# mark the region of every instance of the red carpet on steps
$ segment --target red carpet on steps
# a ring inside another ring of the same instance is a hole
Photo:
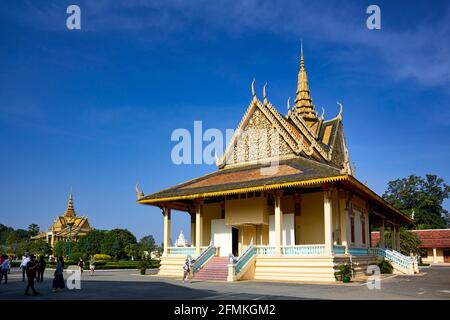
[[[205,264],[199,271],[195,273],[193,279],[198,280],[227,281],[229,258],[227,257],[214,257]]]

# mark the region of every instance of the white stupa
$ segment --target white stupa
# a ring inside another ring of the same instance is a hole
[[[178,238],[175,243],[175,246],[178,247],[186,247],[191,245],[186,241],[186,240],[184,236],[182,231],[181,230]]]

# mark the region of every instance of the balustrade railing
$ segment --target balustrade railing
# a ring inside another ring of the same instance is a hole
[[[169,255],[190,255],[195,254],[196,250],[196,248],[194,247],[169,247]]]
[[[260,246],[255,246],[256,250],[256,254],[259,255],[274,255],[275,253],[275,246],[266,246],[258,245]]]
[[[325,245],[320,244],[318,245],[304,245],[286,246],[282,246],[281,249],[281,253],[284,255],[297,255],[301,256],[314,255],[324,255],[325,253]]]
[[[253,258],[256,254],[256,249],[254,245],[252,244],[251,243],[239,257],[235,263],[235,273],[238,274]]]
[[[194,273],[198,271],[211,257],[215,255],[216,249],[211,243],[206,249],[201,252],[199,256],[195,259],[192,265],[192,272]]]
[[[403,255],[397,251],[388,249],[386,248],[381,248],[377,247],[375,248],[371,248],[369,249],[369,253],[373,256],[377,256],[382,257],[387,260],[399,266],[404,269],[411,270],[414,272],[417,262],[417,260],[411,257]]]
[[[369,248],[363,247],[350,247],[348,248],[348,252],[350,255],[357,256],[367,256],[369,254],[368,249]]]
[[[345,254],[345,246],[341,245],[335,245],[334,244],[333,249],[334,254]]]

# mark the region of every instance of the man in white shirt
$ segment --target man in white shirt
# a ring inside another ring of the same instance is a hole
[[[22,280],[24,283],[25,279],[26,269],[27,265],[30,260],[30,258],[28,254],[26,254],[26,255],[22,257],[22,261],[21,262],[20,267],[22,270]]]

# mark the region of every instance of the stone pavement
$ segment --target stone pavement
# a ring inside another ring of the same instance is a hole
[[[17,270],[12,271],[7,285],[0,284],[0,300],[11,299],[39,300],[56,299],[84,300],[99,299],[182,299],[217,299],[221,300],[248,299],[258,300],[271,299],[400,299],[443,299],[450,300],[450,267],[439,267],[425,268],[421,274],[412,276],[399,275],[395,276],[390,275],[383,278],[380,290],[369,290],[364,282],[357,282],[349,284],[316,284],[243,281],[235,283],[194,281],[186,284],[177,279],[162,278],[154,275],[139,275],[137,270],[98,271],[92,276],[85,272],[82,277],[81,290],[66,290],[60,293],[51,293],[52,271],[46,272],[44,282],[36,284],[36,288],[41,294],[37,296],[23,296],[26,283],[21,281],[21,273]],[[155,269],[149,272],[155,273]]]

